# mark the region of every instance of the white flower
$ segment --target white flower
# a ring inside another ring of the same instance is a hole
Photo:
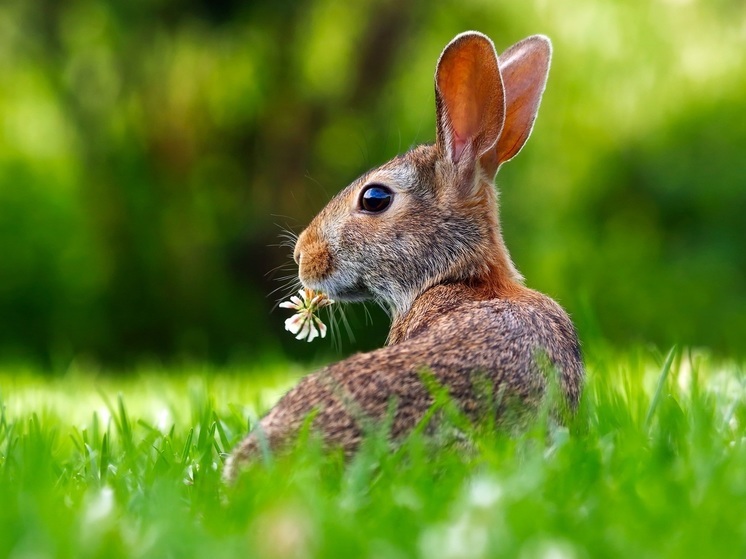
[[[303,288],[299,290],[300,297],[292,296],[289,301],[282,302],[279,306],[283,308],[288,308],[296,310],[296,313],[285,321],[285,329],[295,335],[298,340],[306,339],[309,342],[318,337],[325,338],[327,331],[327,327],[315,313],[320,309],[335,303],[323,293],[317,293],[309,289]]]

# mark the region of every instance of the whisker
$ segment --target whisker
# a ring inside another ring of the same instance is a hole
[[[278,214],[272,213],[271,216],[275,218],[280,218],[288,220],[294,220],[296,219],[292,216],[290,216],[282,214]]]
[[[341,306],[339,310],[340,312],[340,316],[343,326],[344,326],[351,343],[355,344],[355,336],[347,318],[346,308]]]
[[[316,184],[321,189],[324,194],[326,198],[330,198],[329,193],[326,187],[318,180],[313,177],[308,173],[306,173],[305,178]]]
[[[347,317],[347,303],[340,303],[334,308],[329,308],[330,312],[333,311],[334,337],[332,341],[332,347],[337,351],[342,351],[343,346],[342,339],[342,326],[346,330],[351,342],[354,343],[356,337],[352,334]]]
[[[362,306],[363,306],[364,311],[365,315],[365,324],[368,325],[372,325],[373,322],[372,317],[370,310],[367,305],[367,302],[363,302]]]
[[[281,231],[278,235],[281,239],[285,240],[296,241],[299,235],[292,231],[281,227]]]
[[[273,312],[278,307],[280,303],[286,300],[297,292],[302,286],[300,281],[294,276],[272,291],[267,296],[268,298],[273,296],[279,292],[284,293],[283,295],[276,300],[274,305],[272,308]]]
[[[294,291],[290,291],[291,288],[295,290],[296,284],[292,281],[287,281],[267,294],[267,298],[271,297],[278,292],[282,291],[286,291],[287,294],[278,301],[278,305],[283,300],[294,293]]]
[[[297,241],[299,234],[295,233],[290,227],[281,225],[275,222],[275,226],[280,229],[278,236],[281,239],[280,246],[290,244],[294,245]]]
[[[283,294],[275,302],[272,308],[272,312],[278,307],[280,303],[287,299],[298,291],[302,286],[297,274],[293,253],[299,235],[292,230],[288,225],[283,225],[277,223],[273,224],[281,231],[278,234],[279,242],[268,245],[284,249],[289,249],[289,254],[286,255],[287,261],[275,267],[264,275],[266,277],[280,282],[279,286],[268,293],[267,298],[275,297],[278,293]],[[280,217],[286,219],[293,219],[287,216],[273,214],[273,217]],[[282,272],[284,274],[276,277],[277,274]]]
[[[376,298],[374,302],[385,312],[389,319],[390,320],[394,319],[393,318],[393,313],[392,309],[388,306],[384,300],[377,298]]]
[[[277,248],[290,249],[291,251],[290,257],[292,257],[292,250],[294,250],[295,246],[295,241],[292,241],[288,240],[286,241],[282,241],[280,242],[267,245],[268,246],[273,248]]]
[[[290,263],[286,262],[275,267],[265,273],[265,277],[272,279],[275,279],[273,275],[279,272],[279,271],[294,272],[295,266]],[[286,279],[295,275],[295,272],[291,275],[283,276],[276,279],[282,280]]]
[[[341,351],[341,339],[337,315],[340,309],[336,309],[332,306],[326,308],[326,313],[329,326],[329,335],[332,348],[336,351]]]
[[[275,278],[278,281],[285,281],[298,278],[298,276],[295,270],[288,270],[285,265],[281,267],[286,269],[283,271],[287,271],[291,272],[291,273]]]

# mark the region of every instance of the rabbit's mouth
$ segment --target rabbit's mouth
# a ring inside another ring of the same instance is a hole
[[[304,287],[325,293],[330,298],[342,302],[358,302],[370,299],[374,296],[365,284],[360,280],[350,284],[346,284],[342,278],[329,278],[317,281],[302,281]]]
[[[372,298],[372,294],[366,289],[360,289],[351,288],[338,291],[333,295],[333,298],[339,301],[352,302],[357,302],[367,300]]]

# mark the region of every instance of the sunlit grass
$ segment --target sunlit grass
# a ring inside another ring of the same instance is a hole
[[[312,436],[303,435],[291,454],[253,466],[233,489],[220,483],[223,455],[243,436],[249,417],[267,408],[300,374],[282,364],[246,370],[217,370],[196,366],[173,370],[143,368],[121,379],[79,370],[51,379],[29,370],[5,369],[0,375],[0,557],[502,557],[660,557],[707,556],[742,557],[746,551],[746,414],[744,370],[739,364],[716,362],[705,355],[686,351],[663,354],[639,349],[618,355],[608,350],[589,357],[589,381],[578,415],[568,426],[557,428],[540,421],[524,435],[512,438],[480,426],[470,429],[471,449],[435,447],[417,435],[393,452],[380,434],[370,435],[359,455],[346,465],[338,453],[323,454]]]

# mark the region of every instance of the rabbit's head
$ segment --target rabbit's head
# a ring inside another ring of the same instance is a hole
[[[535,35],[515,44],[498,58],[490,38],[472,31],[457,36],[444,50],[438,62],[435,77],[437,136],[436,144],[420,146],[363,175],[333,198],[299,237],[293,254],[299,266],[299,278],[306,287],[325,292],[334,299],[352,301],[372,298],[387,305],[396,316],[406,312],[416,297],[432,286],[447,282],[466,282],[493,297],[521,281],[502,241],[493,179],[500,165],[518,153],[530,134],[546,81],[552,49],[548,38]]]

